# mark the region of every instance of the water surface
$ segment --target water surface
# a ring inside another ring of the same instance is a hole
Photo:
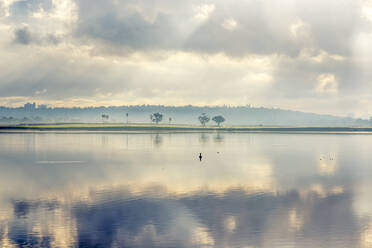
[[[1,133],[0,138],[0,247],[372,247],[372,173],[371,160],[372,135],[359,134],[352,135],[320,134],[216,133],[26,133]],[[203,160],[199,162],[199,152],[203,153]]]

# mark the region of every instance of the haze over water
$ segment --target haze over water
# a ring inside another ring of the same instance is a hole
[[[313,134],[221,133],[0,133],[0,247],[372,247],[372,196],[369,190],[372,185],[371,152],[372,136],[367,134]],[[203,161],[197,159],[200,151],[203,155]]]

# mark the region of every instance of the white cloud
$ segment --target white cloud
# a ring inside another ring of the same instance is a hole
[[[38,95],[47,93],[47,89],[41,89],[43,90],[39,90],[35,91],[35,94]]]
[[[361,11],[361,15],[370,22],[372,22],[372,1],[370,0],[364,0],[362,6]]]
[[[15,2],[19,1],[21,0],[1,0],[3,1],[2,6],[5,13],[5,16],[8,17],[9,17],[10,13],[9,12],[9,6]],[[1,8],[1,3],[0,6]]]
[[[301,19],[298,19],[290,25],[289,30],[292,37],[296,40],[311,40],[311,29],[309,25],[304,23]]]
[[[316,91],[323,94],[324,93],[337,93],[338,88],[338,84],[335,75],[330,73],[324,73],[326,74],[321,74],[317,77],[317,81],[318,83],[316,89]]]
[[[230,232],[234,232],[237,226],[237,222],[235,217],[233,216],[226,216],[225,221],[224,219],[224,224],[226,231],[232,233]]]
[[[318,63],[320,64],[331,61],[337,62],[341,62],[345,61],[346,58],[343,56],[335,54],[328,54],[326,51],[322,50],[312,49],[308,48],[310,49],[302,49],[299,55],[299,58],[304,60],[306,61]]]
[[[193,8],[195,13],[194,18],[200,21],[205,21],[209,19],[210,15],[214,12],[216,8],[215,5],[211,4],[202,4],[200,5],[194,5]]]
[[[270,0],[258,1],[220,1],[208,2],[166,0],[162,1],[72,0],[33,0],[24,5],[22,1],[3,0],[0,5],[0,53],[2,57],[0,75],[0,103],[18,105],[36,98],[51,105],[95,104],[200,104],[232,104],[239,105],[250,104],[271,106],[334,114],[341,113],[340,106],[347,107],[348,112],[372,114],[365,101],[371,98],[372,76],[370,69],[372,54],[370,46],[372,34],[369,30],[371,24],[372,2],[347,0],[340,4],[335,0],[303,0],[298,4],[292,0],[286,0],[274,3]],[[324,101],[328,101],[327,107],[323,106]]]
[[[228,18],[226,19],[225,19],[221,25],[222,25],[222,27],[229,31],[233,31],[237,28],[238,24],[236,20],[232,18]]]

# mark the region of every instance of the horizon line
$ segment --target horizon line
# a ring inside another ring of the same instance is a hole
[[[276,107],[256,106],[252,104],[240,105],[229,105],[225,104],[221,105],[194,105],[190,104],[184,105],[172,105],[152,104],[148,104],[126,105],[111,105],[89,106],[77,106],[79,105],[71,106],[48,106],[48,104],[37,104],[37,102],[27,102],[22,106],[14,107],[10,106],[6,106],[0,105],[0,108],[15,109],[24,108],[25,104],[29,104],[34,105],[34,110],[53,109],[77,109],[112,108],[129,107],[127,108],[134,107],[163,107],[167,108],[171,107],[176,108],[188,107],[201,108],[253,108],[257,109],[261,108],[266,109],[272,109],[286,111],[299,112],[307,114],[312,114],[325,116],[329,116],[343,118],[359,119],[364,120],[368,120],[368,118],[365,118],[349,116],[336,115],[336,114],[309,112],[301,110],[297,110],[284,108]],[[44,106],[44,108],[40,108],[39,106]]]

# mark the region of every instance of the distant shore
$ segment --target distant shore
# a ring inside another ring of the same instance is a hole
[[[332,127],[310,126],[200,126],[196,125],[168,124],[146,124],[100,123],[60,123],[52,124],[47,123],[43,124],[0,124],[0,132],[17,131],[191,131],[215,131],[238,132],[372,132],[372,126],[364,127]]]

